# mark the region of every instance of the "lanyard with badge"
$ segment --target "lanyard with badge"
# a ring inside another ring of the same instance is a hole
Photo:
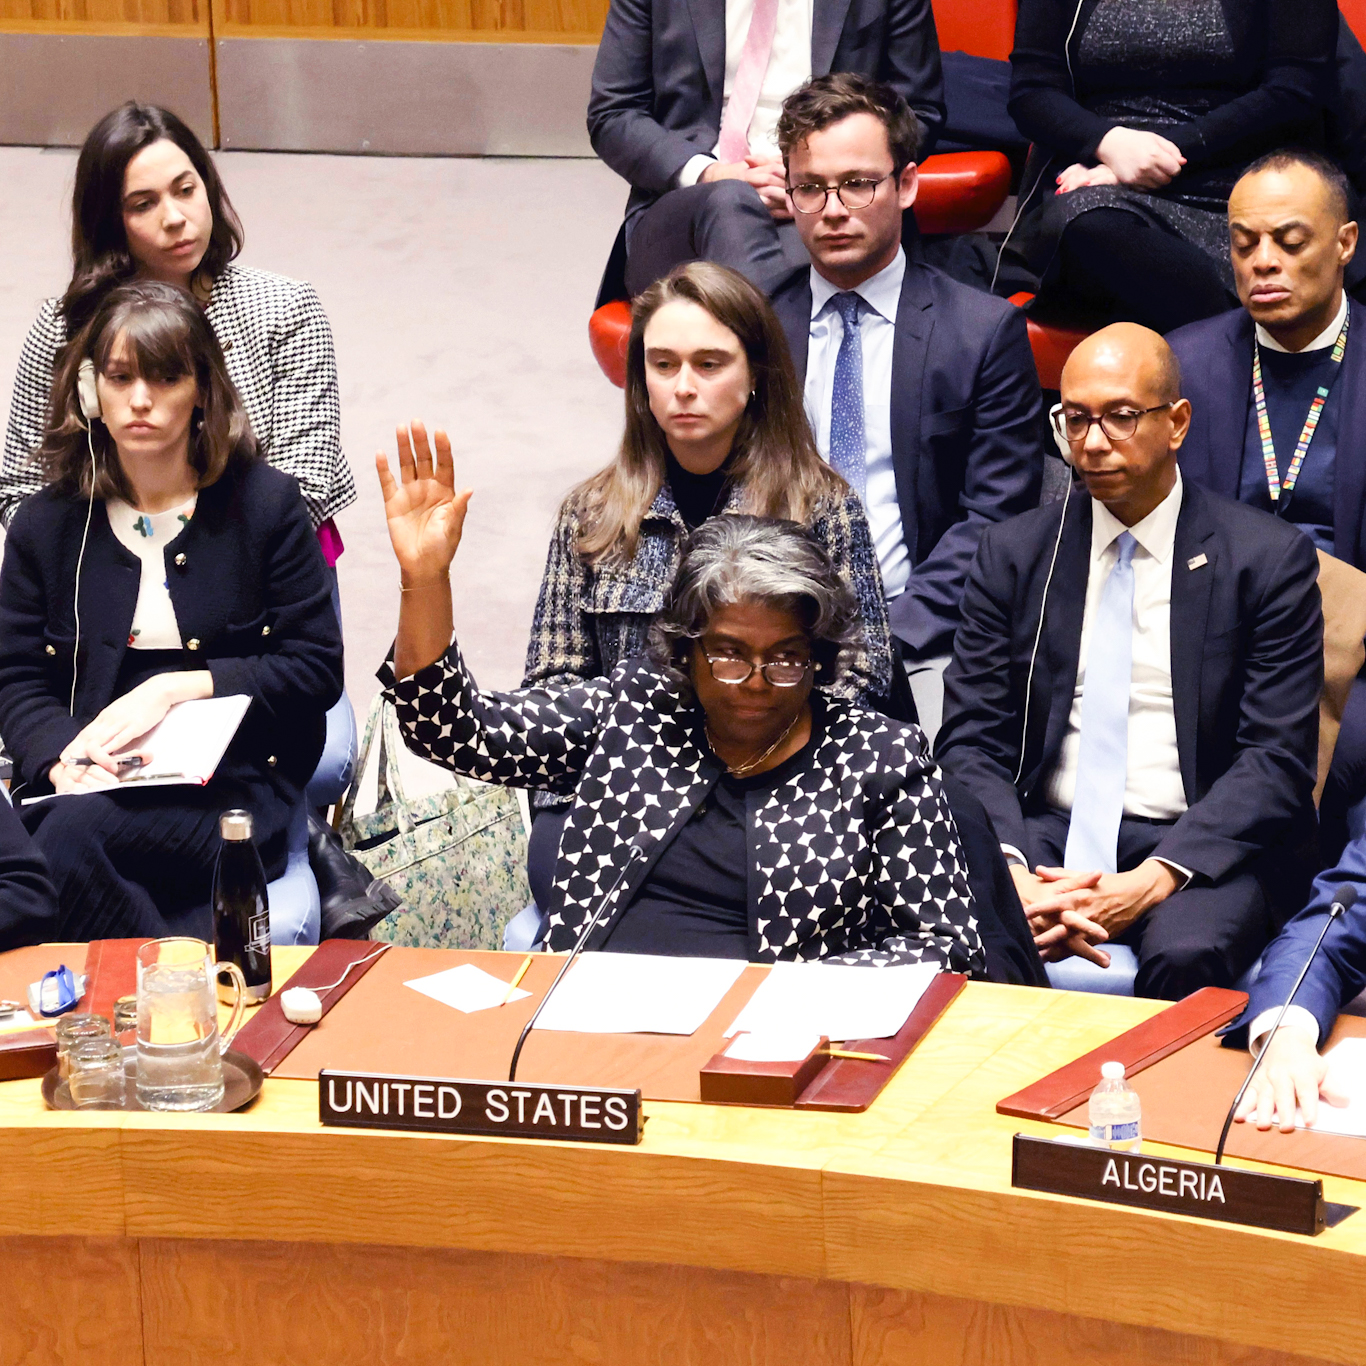
[[[1271,501],[1279,512],[1285,505],[1280,503],[1281,493],[1285,494],[1288,503],[1325,405],[1338,374],[1345,350],[1351,309],[1346,314],[1332,350],[1331,361],[1335,368],[1328,384],[1318,386],[1284,479],[1280,479],[1275,449],[1267,410],[1260,358],[1260,345],[1254,343],[1253,374],[1253,391],[1258,428]]]

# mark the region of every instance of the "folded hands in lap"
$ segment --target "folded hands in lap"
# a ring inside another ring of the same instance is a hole
[[[1146,911],[1176,891],[1177,879],[1168,866],[1152,858],[1127,873],[1088,872],[1039,865],[1033,873],[1017,865],[1011,869],[1037,949],[1046,961],[1056,961],[1075,954],[1107,968],[1110,956],[1097,946],[1122,933]]]

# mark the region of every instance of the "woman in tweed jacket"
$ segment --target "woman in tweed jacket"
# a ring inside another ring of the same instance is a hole
[[[88,136],[78,159],[73,200],[73,277],[64,296],[44,302],[20,355],[0,475],[0,518],[7,527],[19,503],[42,486],[42,474],[33,461],[49,417],[54,368],[67,341],[88,322],[111,287],[136,277],[161,279],[188,289],[201,304],[224,352],[229,374],[245,406],[263,456],[297,480],[329,565],[342,550],[332,517],[356,499],[354,481],[341,447],[337,380],[331,330],[315,291],[306,283],[230,263],[242,246],[242,230],[211,161],[196,137],[176,116],[158,107],[128,102],[102,119]]]
[[[651,622],[662,607],[687,532],[711,515],[737,512],[789,518],[809,526],[856,597],[863,633],[833,691],[871,704],[890,695],[892,657],[884,594],[866,518],[856,494],[822,461],[812,439],[782,329],[762,295],[739,274],[710,263],[694,262],[679,268],[635,299],[627,360],[625,434],[615,461],[569,494],[553,532],[527,653],[524,686],[567,685],[609,674],[621,660],[643,653]]]
[[[417,451],[400,442],[400,482],[379,459],[386,516],[404,587],[392,666],[380,671],[410,748],[424,757],[481,781],[572,794],[548,907],[550,949],[570,949],[599,908],[606,911],[588,946],[613,951],[881,965],[924,962],[959,971],[984,971],[985,954],[957,830],[919,728],[894,722],[824,691],[859,629],[852,596],[812,534],[793,523],[745,516],[715,517],[691,535],[644,660],[624,660],[605,678],[503,694],[480,694],[452,641],[450,564],[459,543],[470,492],[455,493],[449,445],[438,432],[435,464],[417,430]],[[633,862],[609,907],[602,901]]]

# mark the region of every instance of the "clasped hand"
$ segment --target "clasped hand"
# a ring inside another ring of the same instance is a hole
[[[776,221],[791,221],[792,214],[787,202],[785,169],[781,160],[749,155],[742,163],[714,163],[705,169],[699,179],[699,183],[709,183],[726,179],[740,179],[754,186],[765,206]]]
[[[1062,868],[1040,866],[1032,873],[1017,865],[1011,869],[1037,948],[1045,961],[1056,961],[1075,954],[1104,967],[1109,967],[1110,956],[1096,946],[1120,934],[1149,908],[1163,900],[1176,889],[1177,879],[1166,865],[1150,858],[1128,873],[1081,872]]]

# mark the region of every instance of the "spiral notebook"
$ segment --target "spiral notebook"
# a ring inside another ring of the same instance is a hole
[[[251,703],[249,695],[236,694],[226,696],[186,701],[173,705],[159,724],[130,749],[149,754],[149,758],[143,767],[120,778],[119,787],[142,788],[170,785],[206,785],[211,779]],[[23,799],[22,806],[49,800],[55,793]]]

